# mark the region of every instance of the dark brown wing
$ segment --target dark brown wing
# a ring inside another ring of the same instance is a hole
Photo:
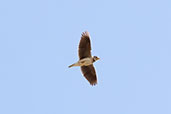
[[[96,85],[97,83],[97,79],[95,69],[93,65],[88,65],[90,66],[81,66],[81,70],[84,76],[89,82],[91,85]]]
[[[87,57],[91,57],[91,46],[89,33],[86,31],[87,32],[83,32],[82,35],[79,45],[79,51],[78,49],[79,57],[80,60]]]

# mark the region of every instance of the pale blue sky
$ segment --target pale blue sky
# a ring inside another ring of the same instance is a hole
[[[4,0],[0,2],[0,114],[171,114],[171,24],[171,0],[83,0]],[[68,69],[68,65],[78,60],[77,49],[81,33],[87,29],[90,33],[92,44],[92,54],[98,56],[102,59],[95,63],[96,70],[98,77],[98,85],[93,87],[83,77],[79,68]]]

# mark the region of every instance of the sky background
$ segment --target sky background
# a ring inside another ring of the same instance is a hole
[[[171,0],[1,0],[0,3],[0,114],[171,114],[171,23]],[[98,77],[98,82],[97,86],[91,86],[88,82],[82,75],[79,67],[69,69],[68,66],[78,60],[78,56],[77,49],[81,34],[85,29],[89,31],[91,37],[92,51],[92,55],[98,55],[101,59],[95,63],[96,72]]]

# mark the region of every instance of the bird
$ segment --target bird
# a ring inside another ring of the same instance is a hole
[[[92,56],[91,53],[91,48],[90,35],[88,31],[86,31],[82,33],[81,39],[79,43],[78,50],[79,60],[75,63],[69,66],[68,67],[70,68],[76,66],[80,66],[81,68],[82,73],[83,75],[88,81],[91,85],[96,85],[97,83],[97,78],[95,69],[93,63],[100,59],[100,58],[96,56]]]

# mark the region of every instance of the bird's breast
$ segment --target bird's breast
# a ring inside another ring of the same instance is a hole
[[[93,62],[91,58],[85,58],[80,60],[79,59],[80,66],[87,66],[92,64]]]

